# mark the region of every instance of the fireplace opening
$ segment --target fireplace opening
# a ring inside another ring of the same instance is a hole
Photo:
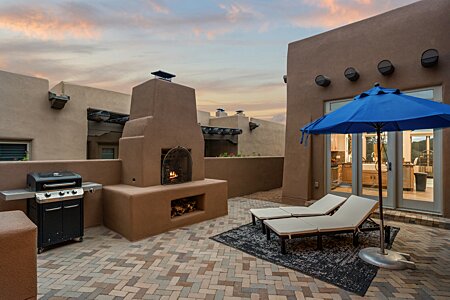
[[[174,218],[182,216],[191,213],[204,210],[203,206],[204,198],[205,194],[201,195],[200,195],[177,199],[171,201],[171,218]]]
[[[189,150],[183,147],[176,147],[171,149],[162,149],[161,158],[161,184],[163,185],[184,183],[185,182],[190,182],[192,179],[192,160],[191,155]]]

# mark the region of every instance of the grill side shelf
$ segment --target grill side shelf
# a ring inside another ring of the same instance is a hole
[[[36,192],[28,190],[29,189],[16,189],[12,190],[8,190],[0,191],[0,200],[8,201],[26,199],[35,197]],[[82,185],[83,190],[86,192],[94,192],[102,189],[102,184],[97,183],[93,182],[84,182]]]
[[[30,198],[34,198],[35,196],[35,192],[30,191],[27,189],[17,189],[13,190],[10,190],[0,191],[0,199],[3,200],[8,201],[13,200],[17,200]]]

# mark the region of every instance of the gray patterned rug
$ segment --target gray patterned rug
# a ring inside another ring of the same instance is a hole
[[[289,268],[331,284],[363,297],[377,273],[378,267],[366,263],[358,257],[359,250],[366,247],[379,245],[379,231],[371,231],[360,234],[358,247],[352,247],[352,234],[342,234],[323,237],[323,251],[316,250],[316,237],[310,237],[288,240],[286,244],[287,255],[281,254],[278,238],[272,234],[272,239],[267,242],[266,235],[261,232],[260,222],[255,226],[250,223],[211,237],[211,239],[242,251],[246,253],[281,266]],[[391,239],[386,248],[390,248],[400,228],[391,227]],[[368,221],[363,225],[368,226],[373,221]]]

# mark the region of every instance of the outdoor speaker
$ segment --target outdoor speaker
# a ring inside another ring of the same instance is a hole
[[[435,49],[429,49],[425,51],[424,51],[421,56],[421,65],[426,68],[429,68],[434,66],[438,64],[439,56],[439,54],[437,50]]]
[[[379,62],[377,67],[379,72],[383,75],[389,75],[393,73],[395,69],[394,65],[388,60],[383,60]]]
[[[329,78],[323,75],[318,75],[315,79],[315,83],[319,86],[326,87],[330,85],[331,81]]]
[[[358,80],[360,76],[356,69],[352,67],[348,67],[344,72],[344,76],[349,80],[352,81],[356,81]]]

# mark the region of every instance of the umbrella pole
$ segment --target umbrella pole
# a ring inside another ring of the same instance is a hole
[[[378,169],[378,176],[379,198],[380,231],[380,248],[370,247],[362,249],[359,253],[359,257],[366,262],[381,267],[391,269],[396,269],[415,268],[415,264],[409,261],[409,255],[404,253],[400,253],[390,250],[385,250],[384,233],[384,225],[383,206],[382,189],[381,148],[381,126],[377,125],[376,127],[377,131],[377,140],[378,162],[377,161]]]
[[[379,204],[380,226],[380,252],[383,256],[384,255],[386,254],[385,250],[384,235],[384,221],[383,210],[382,179],[382,168],[381,170],[382,165],[381,160],[382,160],[381,149],[381,129],[378,125],[377,127],[377,149],[378,157],[377,161],[378,167],[378,180],[379,200]]]

